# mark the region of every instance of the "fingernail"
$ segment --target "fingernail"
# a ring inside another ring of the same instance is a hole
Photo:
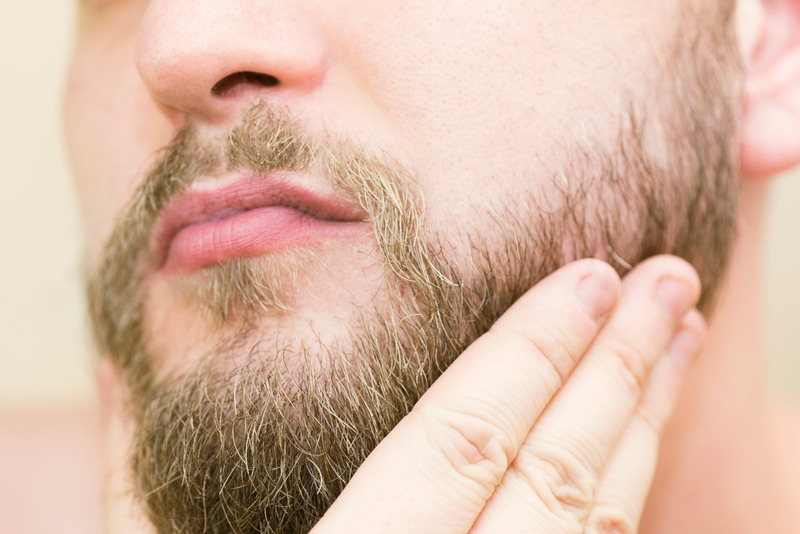
[[[698,353],[700,346],[700,341],[697,335],[694,331],[685,328],[680,330],[674,335],[667,348],[667,353],[680,368],[684,369],[688,368]]]
[[[673,278],[665,278],[660,281],[656,290],[657,298],[666,314],[675,321],[679,320],[693,305],[693,293],[690,287],[685,283]]]
[[[586,312],[594,319],[599,319],[606,315],[613,307],[617,300],[618,290],[618,285],[614,277],[595,274],[591,274],[583,278],[579,283],[576,289],[576,293]]]

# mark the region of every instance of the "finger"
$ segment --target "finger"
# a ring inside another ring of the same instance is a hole
[[[398,532],[431,533],[466,532],[485,505],[533,424],[595,337],[605,316],[616,303],[620,281],[613,269],[598,260],[582,260],[563,268],[539,283],[514,304],[490,331],[470,346],[425,394],[412,411],[372,453],[315,529],[315,534],[331,532]]]
[[[587,521],[587,533],[614,532],[637,532],[642,512],[656,467],[660,440],[663,428],[673,412],[690,363],[698,352],[704,338],[706,329],[704,320],[697,311],[688,313],[666,352],[658,361],[652,372],[642,398],[609,461],[600,483],[595,500]]]
[[[677,329],[683,315],[696,303],[699,296],[699,283],[695,271],[685,261],[672,257],[657,257],[644,262],[624,279],[619,303],[605,326],[572,376],[538,420],[479,522],[478,532],[494,532],[496,528],[492,518],[499,520],[508,516],[521,499],[533,504],[527,508],[533,525],[519,525],[526,528],[551,528],[582,524],[590,509],[601,474],[637,403],[652,365],[664,351]]]

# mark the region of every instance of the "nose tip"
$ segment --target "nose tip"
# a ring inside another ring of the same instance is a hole
[[[252,0],[233,3],[214,0],[151,0],[142,21],[136,47],[136,62],[139,73],[154,100],[175,121],[185,121],[187,117],[200,122],[225,121],[256,99],[264,99],[276,102],[314,90],[323,81],[328,55],[324,40],[310,21],[296,13],[274,7],[268,2]]]

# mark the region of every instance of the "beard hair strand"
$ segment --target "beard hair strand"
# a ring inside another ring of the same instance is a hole
[[[111,239],[102,266],[90,285],[90,309],[101,350],[118,358],[130,391],[137,428],[130,458],[136,492],[157,532],[307,532],[324,513],[368,454],[402,418],[452,361],[530,287],[566,262],[583,257],[606,258],[620,273],[653,254],[671,253],[685,258],[697,267],[704,286],[702,309],[710,310],[729,255],[736,224],[736,154],[729,149],[737,127],[730,90],[736,48],[715,29],[701,39],[681,38],[681,51],[660,70],[674,79],[662,80],[674,100],[657,120],[648,122],[640,102],[621,115],[617,147],[611,151],[598,142],[565,147],[564,166],[552,173],[552,183],[531,187],[529,198],[509,195],[490,205],[475,206],[475,223],[466,222],[457,238],[469,244],[466,253],[454,254],[450,242],[429,233],[425,220],[426,208],[410,174],[386,155],[371,155],[346,143],[306,141],[288,117],[262,104],[254,106],[234,128],[224,155],[204,145],[190,129],[182,133],[147,180]],[[258,170],[318,168],[368,212],[385,265],[388,309],[363,310],[344,341],[328,346],[307,341],[299,346],[287,339],[268,347],[245,316],[292,307],[286,296],[297,283],[295,265],[274,269],[246,260],[210,268],[178,288],[222,325],[241,320],[244,326],[186,373],[155,380],[143,333],[141,280],[152,224],[167,201],[198,177],[225,166]]]

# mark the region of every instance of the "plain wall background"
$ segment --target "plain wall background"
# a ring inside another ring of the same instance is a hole
[[[61,140],[60,115],[60,91],[69,53],[74,5],[68,0],[40,0],[36,2],[16,2],[5,8],[0,20],[1,116],[0,131],[0,152],[5,173],[0,182],[0,242],[3,250],[0,265],[0,406],[1,410],[89,403],[93,401],[92,354],[89,347],[82,297],[83,266],[81,262],[80,226]],[[769,223],[771,230],[765,253],[767,345],[770,356],[767,375],[771,387],[781,395],[800,400],[800,331],[797,308],[800,299],[800,278],[797,267],[800,262],[800,172],[775,181]]]

